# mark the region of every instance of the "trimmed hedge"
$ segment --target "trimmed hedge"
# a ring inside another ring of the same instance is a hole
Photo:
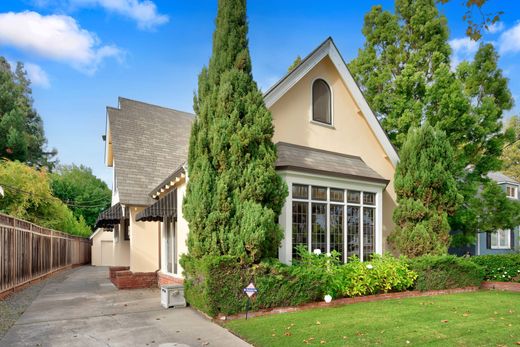
[[[415,285],[415,289],[423,291],[430,290],[438,290],[454,288],[460,288],[470,286],[479,286],[483,280],[484,276],[483,268],[466,258],[459,257],[452,255],[445,255],[443,256],[423,256],[409,260],[412,270],[416,272],[418,276]]]
[[[184,255],[181,261],[184,271],[185,279],[184,284],[187,301],[195,307],[211,316],[215,316],[219,313],[228,315],[246,311],[247,297],[242,291],[250,282],[254,283],[259,292],[252,298],[250,310],[255,310],[267,308],[297,305],[318,300],[323,297],[323,289],[324,284],[319,277],[304,274],[294,275],[291,267],[282,264],[276,260],[267,261],[251,266],[241,264],[236,258],[229,256],[209,256],[197,259]]]
[[[484,279],[491,281],[514,282],[520,282],[520,253],[513,254],[487,255],[476,256],[469,258],[472,262],[481,266],[484,270]]]

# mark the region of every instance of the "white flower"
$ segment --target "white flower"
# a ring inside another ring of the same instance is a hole
[[[329,252],[327,252],[326,255],[326,257],[331,257],[331,253]]]
[[[321,255],[322,251],[321,253],[321,249],[314,249],[313,252],[315,255]]]
[[[370,264],[368,264],[366,265],[367,269],[373,269],[373,266]]]
[[[333,298],[329,295],[325,295],[324,300],[326,303],[330,303],[332,299]]]

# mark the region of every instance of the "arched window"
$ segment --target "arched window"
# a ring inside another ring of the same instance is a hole
[[[322,79],[318,79],[314,81],[312,88],[312,117],[313,121],[315,121],[331,125],[332,123],[332,118],[331,91],[329,85]]]

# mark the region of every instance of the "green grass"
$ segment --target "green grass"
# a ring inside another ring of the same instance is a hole
[[[346,346],[517,346],[520,342],[520,293],[485,291],[430,297],[421,297],[355,304],[259,317],[247,320],[237,320],[226,323],[226,327],[255,346],[303,346],[307,345]]]

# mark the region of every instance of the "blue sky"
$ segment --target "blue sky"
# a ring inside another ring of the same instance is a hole
[[[101,137],[105,130],[105,106],[117,106],[117,97],[122,96],[191,112],[193,95],[201,67],[208,62],[216,12],[216,0],[17,0],[1,0],[0,5],[0,54],[12,62],[21,61],[25,63],[32,79],[35,105],[43,119],[49,146],[58,149],[60,162],[82,164],[92,167],[96,175],[111,184],[111,169],[104,167],[104,144]],[[364,42],[361,32],[364,14],[374,5],[381,4],[387,9],[393,9],[393,1],[248,0],[249,36],[255,79],[264,90],[282,76],[297,55],[305,56],[326,38],[331,35],[346,60],[350,62]],[[505,11],[500,23],[484,36],[483,40],[494,42],[501,53],[500,65],[509,79],[511,91],[520,105],[520,70],[520,2],[489,0],[485,12]],[[459,0],[454,0],[440,9],[448,18],[455,61],[471,58],[477,46],[464,36],[466,25],[462,20],[464,9]],[[520,113],[517,105],[508,115]]]

